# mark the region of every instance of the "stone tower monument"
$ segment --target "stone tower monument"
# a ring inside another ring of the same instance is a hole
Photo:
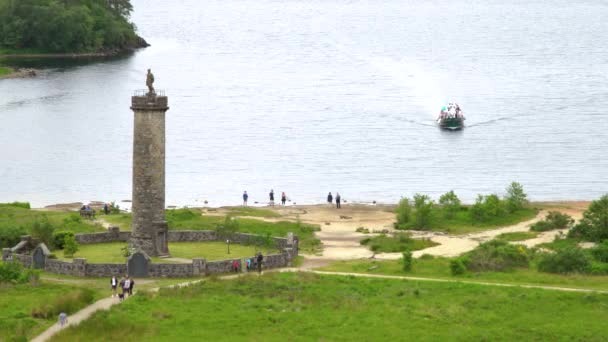
[[[153,87],[154,77],[149,69],[146,82],[149,91],[138,91],[132,98],[131,108],[134,112],[133,168],[132,201],[132,233],[130,241],[131,247],[141,250],[150,256],[160,256],[169,255],[168,244],[168,228],[164,213],[165,207],[165,114],[168,109],[168,100],[162,91],[156,92]]]

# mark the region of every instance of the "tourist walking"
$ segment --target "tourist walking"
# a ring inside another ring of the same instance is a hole
[[[269,196],[270,206],[274,206],[274,193],[272,188],[269,194]]]
[[[286,200],[286,196],[285,192],[282,192],[281,198],[282,206],[285,206]]]
[[[331,192],[329,192],[329,194],[327,196],[327,202],[329,205],[331,207],[333,203],[333,197]]]
[[[261,274],[262,270],[262,263],[264,258],[261,252],[259,252],[257,258],[257,269],[259,274]]]
[[[336,199],[335,197],[336,203],[336,208],[339,209],[341,208],[341,197],[339,193],[336,193]]]
[[[116,277],[117,276],[112,276],[111,280],[112,296],[113,297],[117,296],[117,292],[118,280]]]
[[[131,284],[131,280],[130,280],[128,275],[126,275],[125,278],[123,285],[122,291],[125,298],[129,293],[129,291]]]
[[[64,327],[68,322],[67,315],[65,312],[61,312],[59,316],[59,323],[60,327]]]
[[[133,295],[133,290],[135,282],[133,279],[130,279],[129,290],[129,296]]]
[[[108,215],[109,213],[109,207],[107,203],[104,203],[104,207],[103,208],[105,215]]]
[[[248,197],[249,197],[246,190],[245,192],[244,190],[243,197],[243,206],[247,206]]]

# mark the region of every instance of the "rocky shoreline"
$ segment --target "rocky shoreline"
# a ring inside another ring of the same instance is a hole
[[[0,80],[5,79],[26,78],[35,77],[39,75],[40,74],[40,70],[35,69],[31,68],[21,68],[17,69],[14,69],[13,72],[3,76],[0,76]]]

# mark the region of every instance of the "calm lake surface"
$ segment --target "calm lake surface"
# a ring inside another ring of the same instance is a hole
[[[608,2],[601,0],[502,1],[425,0],[397,1],[272,1],[262,0],[180,1],[134,0],[133,20],[152,47],[119,58],[81,61],[9,61],[4,63],[47,67],[43,77],[0,81],[0,201],[27,200],[37,206],[74,201],[131,199],[133,113],[129,109],[132,90],[145,88],[145,71],[151,66],[156,77],[156,89],[165,89],[171,106],[167,114],[167,205],[199,205],[206,199],[213,206],[239,203],[243,189],[249,192],[251,201],[266,202],[268,190],[283,191],[298,204],[322,202],[328,191],[339,192],[349,201],[396,202],[402,196],[423,192],[435,197],[452,189],[468,203],[479,193],[500,193],[512,179],[523,184],[532,200],[593,199],[608,191],[608,43]],[[457,100],[467,116],[466,128],[459,132],[441,132],[433,121],[444,102]]]

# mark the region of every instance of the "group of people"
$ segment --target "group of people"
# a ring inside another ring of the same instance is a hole
[[[264,258],[262,253],[258,252],[255,256],[251,258],[247,258],[245,261],[245,265],[247,272],[251,271],[256,270],[260,273],[262,272],[262,267]],[[237,260],[234,260],[232,270],[233,268],[233,272],[238,272],[239,270],[239,264]]]
[[[275,203],[275,198],[274,191],[272,188],[269,193],[269,205],[274,207]],[[336,208],[341,209],[341,197],[339,193],[336,193],[335,201],[336,205]],[[243,200],[243,206],[247,206],[248,202],[249,194],[245,190],[242,196]],[[334,197],[330,191],[327,197],[327,201],[332,207],[333,205]],[[285,206],[287,199],[285,192],[281,192],[281,202],[282,206]]]
[[[339,193],[336,193],[335,202],[336,204],[336,208],[339,209],[341,208],[341,197]],[[330,207],[333,206],[333,201],[334,199],[331,192],[330,191],[327,197],[327,201]]]
[[[121,277],[120,282],[115,275],[111,279],[112,297],[117,297],[122,301],[127,297],[133,295],[133,289],[136,282],[128,276],[130,275],[126,275],[122,279]],[[120,293],[116,293],[118,288],[120,288]]]
[[[443,106],[440,112],[439,118],[441,119],[450,118],[462,118],[464,117],[460,108],[458,104],[454,103],[450,103],[446,106]]]

